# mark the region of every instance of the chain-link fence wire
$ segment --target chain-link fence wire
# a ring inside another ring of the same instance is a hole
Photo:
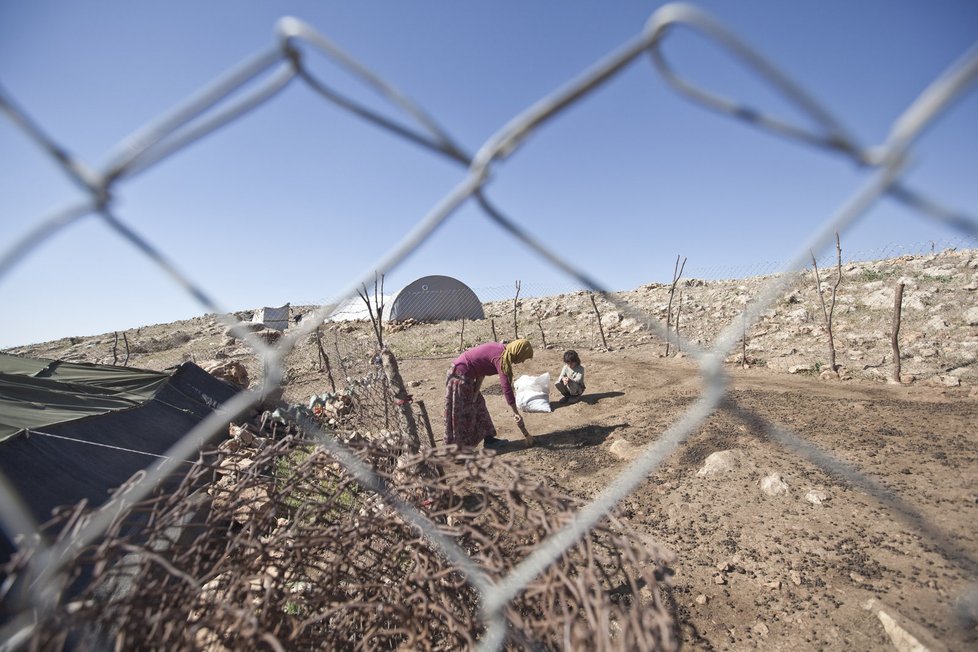
[[[287,17],[277,24],[278,44],[237,67],[188,102],[124,141],[107,167],[100,171],[90,167],[49,138],[5,92],[0,92],[0,107],[88,194],[84,202],[47,217],[0,257],[0,278],[54,234],[86,216],[95,215],[165,271],[209,312],[223,314],[216,301],[170,263],[165,255],[116,216],[114,202],[125,181],[148,170],[168,156],[265,103],[297,78],[323,96],[374,124],[467,167],[467,175],[388,253],[350,283],[343,296],[350,297],[377,274],[392,271],[467,200],[474,199],[489,219],[581,286],[600,293],[608,291],[587,272],[558,256],[512,220],[486,195],[487,180],[534,130],[610,80],[635,59],[648,55],[667,83],[696,102],[765,131],[837,154],[870,170],[868,180],[816,229],[780,269],[790,273],[806,267],[811,251],[820,251],[884,196],[899,201],[932,222],[948,226],[970,239],[978,236],[978,220],[948,208],[908,187],[902,178],[914,142],[978,78],[978,49],[973,48],[930,85],[893,125],[885,142],[871,147],[860,143],[836,118],[770,62],[707,15],[688,5],[667,5],[654,13],[640,35],[513,119],[470,157],[432,118],[398,91],[303,23]],[[717,337],[710,351],[686,341],[682,347],[697,361],[703,384],[702,395],[624,472],[590,503],[576,511],[565,526],[545,538],[497,582],[487,582],[478,564],[450,539],[432,535],[432,542],[478,594],[485,631],[478,643],[486,649],[498,649],[512,632],[508,611],[511,601],[557,561],[690,436],[726,399],[723,356],[740,340],[742,329],[738,319]],[[311,320],[272,347],[250,332],[242,338],[263,362],[261,391],[242,393],[198,426],[108,508],[91,516],[68,536],[49,545],[42,542],[31,556],[25,572],[35,590],[2,633],[7,640],[23,640],[57,605],[67,566],[77,553],[104,536],[118,511],[143,499],[198,448],[198,440],[217,433],[283,383],[283,360],[301,338],[307,337],[329,310],[323,307]],[[815,125],[811,128],[799,126],[693,85],[675,72],[660,47],[670,30],[681,25],[713,41],[768,84]],[[327,56],[400,109],[408,120],[396,122],[332,90],[303,66],[304,57],[315,51]],[[832,456],[805,444],[791,449],[830,472],[864,479],[860,486],[888,505],[899,498]],[[7,529],[34,539],[39,529],[14,493],[4,485],[0,516]],[[340,443],[328,439],[321,443],[367,489],[377,490],[380,479]],[[742,323],[752,324],[783,292],[792,274],[780,274],[744,310]],[[924,530],[945,554],[973,576],[976,562],[950,544],[936,525]],[[664,337],[667,327],[609,293],[604,296],[622,313]],[[394,508],[407,523],[430,529],[430,520],[405,501],[394,501]],[[894,514],[916,525],[929,521],[908,506]]]

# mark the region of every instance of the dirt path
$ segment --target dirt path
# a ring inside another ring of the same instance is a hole
[[[955,618],[956,601],[978,578],[978,496],[978,403],[964,391],[898,387],[854,381],[831,382],[758,370],[732,369],[728,400],[756,417],[746,420],[733,409],[719,410],[618,507],[639,534],[659,540],[677,552],[674,597],[687,634],[688,649],[850,650],[893,649],[876,614],[863,607],[871,597],[909,620],[908,629],[925,643],[935,640],[951,649],[976,649],[978,629]],[[584,498],[593,497],[617,477],[646,444],[656,440],[699,396],[702,382],[691,360],[660,360],[649,348],[584,355],[589,395],[549,414],[527,414],[527,424],[539,446],[526,450],[494,381],[487,381],[487,399],[501,438],[513,441],[497,453],[515,458],[568,493]],[[424,398],[434,421],[436,439],[442,438],[443,381],[449,358],[433,360],[403,360],[400,367],[416,398]],[[755,418],[783,425],[830,455],[833,473],[768,437]],[[735,450],[733,468],[715,475],[696,474],[711,452]],[[544,350],[516,373],[558,372],[561,351]],[[761,480],[772,473],[783,481],[788,493],[772,496],[761,491]],[[845,464],[873,480],[867,488],[838,474]],[[821,492],[821,505],[805,499],[811,491]]]

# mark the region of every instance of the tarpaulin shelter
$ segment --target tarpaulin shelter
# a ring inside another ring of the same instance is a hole
[[[337,304],[330,312],[324,321],[333,322],[358,321],[365,321],[370,319],[370,311],[363,299],[359,296],[354,296]],[[385,307],[385,313],[395,295],[383,295],[381,299]],[[373,303],[373,296],[369,297]]]
[[[395,296],[387,314],[388,320],[401,321],[411,318],[420,321],[441,321],[465,319],[485,319],[484,310],[481,302],[473,290],[461,281],[451,277],[439,275],[432,275],[417,279],[400,290]]]
[[[290,310],[290,305],[288,303],[280,307],[263,307],[255,311],[252,320],[253,323],[260,323],[269,328],[282,331],[286,330],[289,326]]]
[[[152,465],[190,430],[240,390],[188,362],[169,373],[110,366],[26,358],[0,353],[0,470],[39,524],[51,518],[53,508],[86,499],[93,507],[104,503],[113,491],[137,472]]]

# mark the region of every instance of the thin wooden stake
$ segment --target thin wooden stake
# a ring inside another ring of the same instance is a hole
[[[514,336],[514,340],[519,338],[518,329],[518,300],[521,287],[521,283],[518,279],[515,283],[516,292],[514,297],[513,310]]]
[[[742,316],[742,368],[748,368],[746,348],[747,342],[747,315],[746,306]]]
[[[344,382],[348,384],[348,380],[347,380],[350,376],[345,364],[342,354],[339,347],[338,336],[338,331],[334,330],[334,348],[337,354],[338,359],[341,369],[343,373]]]
[[[683,301],[683,294],[681,290],[678,299],[678,304],[677,309],[675,326],[676,338],[677,352],[681,352],[680,323],[680,318]]]
[[[423,400],[419,400],[414,403],[418,406],[422,418],[422,422],[425,427],[431,447],[434,448],[436,445],[431,424],[425,404]]]
[[[330,362],[328,354],[325,351],[322,342],[321,335],[321,331],[319,327],[316,328],[316,339],[318,350],[320,371],[326,370],[332,391],[335,394],[336,390],[335,382],[332,374]]]
[[[836,304],[837,294],[837,289],[841,281],[842,272],[841,267],[841,246],[838,232],[836,233],[837,253],[837,278],[832,288],[831,305],[827,308],[823,292],[822,291],[816,260],[813,252],[811,252],[816,283],[816,287],[820,301],[828,335],[828,348],[830,369],[834,372],[838,372],[838,368],[836,364],[836,352],[834,343],[832,323],[834,310]]]
[[[608,346],[607,343],[601,322],[601,316],[596,303],[593,293],[590,291],[588,291],[588,295],[592,304],[597,320],[598,327],[600,332],[603,345],[605,350],[608,350]]]
[[[902,299],[904,288],[904,283],[898,283],[895,289],[894,306],[894,310],[891,333],[891,342],[894,360],[892,376],[890,382],[896,384],[901,384],[901,364],[899,342],[898,336],[901,322]]]
[[[682,265],[680,268],[680,257],[678,254],[674,268],[674,275],[669,294],[669,300],[667,309],[666,340],[665,355],[667,358],[669,354],[670,340],[669,334],[672,321],[672,304],[676,286],[683,272],[686,260],[683,256]]]

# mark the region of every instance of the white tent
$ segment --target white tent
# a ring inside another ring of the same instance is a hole
[[[290,314],[290,303],[283,306],[275,308],[271,307],[264,307],[257,310],[254,314],[252,320],[253,323],[262,323],[265,327],[282,331],[288,329]]]
[[[337,322],[338,321],[358,321],[362,320],[366,321],[370,319],[368,309],[366,304],[360,296],[354,294],[354,296],[340,303],[330,312],[325,321]],[[384,295],[382,300],[385,306],[385,313],[395,295]],[[373,295],[371,294],[370,299],[373,303]]]
[[[460,281],[448,276],[433,275],[420,278],[407,285],[394,295],[383,295],[384,320],[401,321],[411,318],[420,321],[443,321],[463,319],[484,319],[485,315],[481,301],[469,287]],[[360,296],[354,296],[338,304],[325,319],[331,322],[369,320],[369,314],[366,304]]]
[[[419,321],[471,319],[484,319],[485,315],[482,304],[476,294],[466,284],[449,276],[433,275],[417,279],[400,290],[395,296],[387,314],[388,320],[401,321],[411,318]]]

